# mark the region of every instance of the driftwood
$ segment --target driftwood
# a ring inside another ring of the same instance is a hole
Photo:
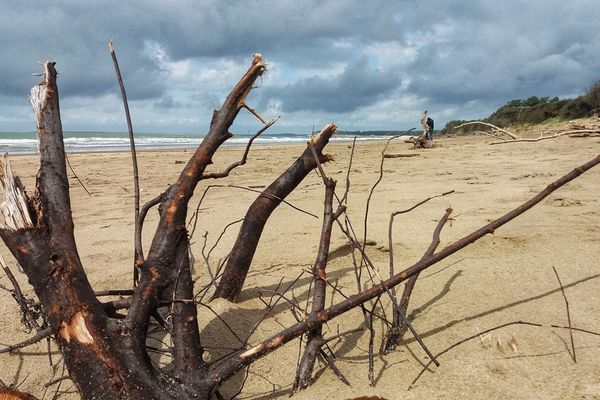
[[[44,80],[32,89],[31,100],[34,109],[39,142],[40,164],[34,196],[27,194],[18,178],[13,176],[7,158],[0,165],[4,202],[0,207],[5,223],[0,229],[1,237],[26,274],[42,306],[53,337],[57,342],[70,378],[81,396],[86,399],[208,399],[218,393],[219,386],[240,370],[302,335],[314,339],[313,349],[323,342],[321,326],[330,320],[385,294],[392,288],[497,229],[531,208],[559,188],[600,163],[599,155],[555,181],[522,205],[441,250],[427,252],[420,261],[365,290],[360,291],[325,309],[323,285],[327,284],[325,270],[331,226],[343,210],[342,206],[333,214],[334,184],[326,179],[326,201],[319,253],[313,271],[316,289],[311,312],[295,324],[252,346],[243,341],[243,348],[222,359],[212,362],[204,360],[190,268],[189,243],[186,221],[189,201],[199,181],[213,177],[205,172],[219,146],[232,136],[228,130],[242,107],[259,116],[244,101],[265,69],[261,55],[255,55],[251,66],[231,92],[220,109],[214,112],[209,131],[173,185],[146,207],[159,203],[159,221],[148,254],[140,265],[140,282],[129,298],[102,304],[90,285],[77,251],[71,209],[54,62],[44,62]],[[151,317],[164,321],[158,310],[167,309],[172,343],[172,368],[163,371],[151,362],[146,343]],[[314,351],[309,353],[297,387],[302,387],[309,378]],[[317,167],[324,161],[317,152],[317,143],[313,142],[308,149]],[[115,316],[115,310],[127,310],[125,316]],[[136,224],[140,225],[143,214],[141,210]],[[265,126],[267,120],[257,117]],[[370,312],[371,322],[376,313]]]
[[[600,129],[576,129],[557,133],[553,135],[541,136],[537,138],[522,138],[511,140],[506,140],[499,142],[491,142],[492,145],[509,143],[524,142],[538,142],[543,140],[554,139],[564,136],[575,137],[592,137],[600,135]]]
[[[492,133],[501,133],[506,135],[512,138],[513,139],[521,139],[517,135],[511,132],[493,125],[493,124],[482,121],[470,121],[472,122],[467,122],[455,127],[454,128],[454,129],[458,129],[465,126],[473,125],[477,124],[487,126],[492,128]]]
[[[492,124],[482,121],[471,121],[455,127],[454,129],[458,129],[465,126],[477,124],[487,126],[492,128],[492,132],[490,133],[482,131],[478,132],[490,136],[496,139],[500,139],[502,141],[489,143],[493,145],[522,142],[536,142],[551,139],[555,139],[562,136],[577,137],[594,137],[600,135],[600,129],[589,129],[579,125],[573,125],[572,129],[551,135],[542,135],[536,138],[522,138],[509,131],[498,127]],[[499,134],[503,134],[509,136],[510,140],[502,138]]]
[[[8,195],[3,211],[6,223],[0,234],[27,274],[47,314],[47,319],[59,344],[72,380],[84,398],[124,398],[134,399],[167,398],[198,398],[197,393],[209,394],[213,385],[208,381],[199,338],[196,304],[178,301],[171,309],[174,370],[169,376],[152,365],[146,351],[146,337],[150,317],[161,303],[170,302],[173,293],[179,298],[191,298],[193,294],[187,249],[188,241],[185,226],[188,202],[207,165],[220,145],[232,135],[227,131],[241,109],[255,81],[266,69],[261,57],[257,55],[248,71],[228,96],[222,108],[214,112],[210,130],[176,182],[162,196],[159,223],[148,256],[140,267],[141,278],[125,320],[113,320],[107,316],[102,305],[92,291],[78,256],[73,231],[61,125],[54,63],[46,62],[44,80],[32,89],[31,100],[36,116],[40,153],[40,169],[37,181],[37,194],[33,197],[27,197],[18,179],[12,180],[12,174],[4,174],[4,190]]]
[[[234,301],[241,291],[264,227],[270,215],[279,205],[302,181],[317,165],[312,153],[311,146],[316,150],[321,163],[330,161],[332,156],[321,153],[331,137],[336,131],[336,124],[329,124],[323,128],[319,134],[311,139],[311,144],[295,162],[279,177],[260,194],[250,207],[247,212],[235,243],[230,254],[214,297],[219,297]]]
[[[429,131],[430,129],[426,122],[427,118],[427,110],[423,112],[420,122],[423,128],[423,132],[420,136],[416,137],[411,137],[406,140],[406,142],[413,143],[414,148],[430,148],[434,147],[433,142],[429,138]]]
[[[411,153],[407,154],[399,153],[392,153],[388,154],[384,154],[384,158],[406,158],[415,157],[421,155],[418,153]]]
[[[342,213],[346,210],[345,206],[340,204],[335,212],[333,210],[333,205],[336,183],[333,179],[326,177],[319,164],[318,156],[315,151],[315,160],[319,166],[325,187],[325,193],[323,223],[318,252],[316,260],[312,270],[314,286],[314,290],[311,313],[308,315],[315,316],[325,309],[326,291],[327,287],[326,268],[329,255],[329,249],[333,224]],[[321,349],[326,343],[322,333],[322,326],[320,325],[307,332],[306,336],[307,341],[302,358],[298,366],[295,380],[293,390],[295,392],[308,386],[311,380],[312,371],[317,358],[321,353]]]

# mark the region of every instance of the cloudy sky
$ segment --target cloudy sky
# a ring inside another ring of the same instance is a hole
[[[38,81],[39,60],[56,60],[64,130],[126,131],[121,101],[107,45],[113,39],[129,96],[134,128],[137,132],[206,132],[212,108],[216,108],[248,67],[253,53],[261,52],[269,68],[248,102],[266,117],[283,116],[271,132],[304,132],[334,120],[342,130],[399,130],[417,126],[421,111],[428,108],[439,129],[449,120],[485,117],[510,99],[534,96],[578,96],[600,78],[600,5],[597,0],[528,0],[479,1],[459,0],[380,1],[302,1],[294,0],[248,1],[198,0],[194,1],[154,0],[132,1],[41,1],[3,0],[0,16],[0,131],[31,131],[35,129],[27,97],[30,87]],[[253,133],[258,127],[256,120],[244,115],[236,123],[232,132]]]

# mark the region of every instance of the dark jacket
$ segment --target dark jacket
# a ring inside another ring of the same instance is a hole
[[[427,126],[428,126],[430,131],[433,131],[434,129],[434,120],[432,118],[428,117],[426,121]]]

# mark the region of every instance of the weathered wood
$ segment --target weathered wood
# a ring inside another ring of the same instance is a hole
[[[326,291],[327,286],[326,277],[326,269],[333,224],[339,215],[345,210],[345,206],[340,206],[334,214],[333,209],[333,200],[335,192],[336,182],[330,178],[324,178],[325,187],[326,191],[325,195],[323,221],[317,257],[312,272],[313,273],[314,291],[311,311],[308,318],[315,318],[319,312],[323,311],[325,307]],[[306,338],[307,342],[300,362],[298,366],[295,380],[292,391],[296,392],[307,387],[310,383],[313,369],[322,347],[325,343],[322,333],[322,326],[319,325],[307,333]]]
[[[20,189],[16,178],[13,193],[20,193],[22,203],[26,204],[31,223],[0,229],[0,235],[27,275],[44,309],[53,334],[60,347],[71,378],[84,398],[118,398],[127,392],[132,399],[145,398],[159,386],[150,376],[151,365],[149,361],[129,356],[115,339],[119,326],[107,318],[102,305],[96,298],[81,264],[75,242],[64,150],[54,63],[46,61],[43,81],[32,89],[31,100],[35,112],[40,154],[40,167],[37,179],[37,194],[31,199]],[[5,193],[12,192],[5,187]]]
[[[6,387],[0,387],[0,400],[37,400],[37,398],[29,394],[13,389]]]
[[[40,152],[40,167],[37,180],[37,194],[32,198],[28,197],[18,179],[14,179],[7,162],[2,165],[5,206],[1,208],[6,222],[0,233],[7,246],[22,266],[46,312],[53,336],[57,339],[72,380],[83,397],[90,399],[169,399],[208,398],[207,381],[201,379],[205,371],[198,329],[196,305],[188,302],[175,302],[172,307],[174,355],[177,359],[172,377],[154,367],[151,363],[145,348],[148,321],[158,305],[175,298],[192,298],[193,289],[187,251],[188,245],[185,223],[188,201],[215,151],[231,135],[228,131],[256,80],[266,69],[260,55],[256,55],[250,68],[228,97],[222,108],[214,113],[210,131],[178,179],[161,198],[161,217],[147,261],[141,265],[142,279],[132,298],[127,318],[123,320],[109,318],[103,304],[98,301],[89,283],[78,255],[74,237],[56,79],[57,75],[53,62],[44,62],[44,80],[32,89],[31,100],[35,112]]]
[[[247,212],[215,293],[213,298],[224,298],[232,301],[236,300],[242,289],[265,224],[272,213],[281,203],[302,181],[317,165],[310,148],[308,146],[304,153],[252,203]],[[321,153],[336,129],[335,124],[329,124],[324,127],[318,135],[311,139],[311,143],[318,155],[320,162],[324,163],[332,159],[331,156]]]
[[[594,137],[593,135],[600,135],[600,129],[582,129],[580,130],[569,130],[561,132],[551,135],[541,136],[537,138],[520,138],[512,140],[506,140],[499,142],[492,142],[491,145],[522,142],[537,142],[550,139],[555,139],[567,135],[571,137],[581,137],[575,135],[592,135],[590,137]]]
[[[419,275],[418,272],[409,278],[406,282],[399,306],[393,310],[393,324],[387,337],[384,347],[384,352],[389,352],[396,348],[403,336],[409,328],[408,324],[409,322],[406,316],[411,295]],[[441,230],[449,219],[452,209],[448,208],[438,223],[434,231],[432,241],[430,245],[422,257],[421,261],[427,257],[431,257],[439,245]]]
[[[465,126],[474,125],[478,124],[481,125],[487,126],[492,128],[492,132],[496,131],[497,132],[507,135],[513,139],[521,139],[517,135],[507,130],[498,127],[490,123],[482,121],[471,121],[462,124],[458,126],[454,127],[454,129],[458,129]]]

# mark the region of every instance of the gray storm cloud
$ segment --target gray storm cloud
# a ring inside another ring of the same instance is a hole
[[[37,62],[46,59],[57,60],[62,98],[112,99],[106,97],[118,93],[112,64],[106,48],[109,40],[114,39],[130,98],[149,127],[157,110],[185,120],[208,111],[214,100],[193,103],[198,98],[221,99],[234,81],[220,82],[219,76],[237,76],[253,52],[261,52],[273,65],[273,73],[265,77],[264,89],[255,93],[258,105],[277,104],[289,126],[306,124],[307,111],[320,120],[352,114],[352,121],[359,121],[361,114],[369,112],[369,124],[375,123],[374,108],[382,112],[379,126],[357,127],[379,129],[402,123],[402,118],[414,119],[412,113],[393,121],[388,116],[392,112],[402,117],[402,109],[392,108],[409,98],[451,118],[480,117],[488,115],[495,107],[511,99],[539,95],[565,96],[579,94],[600,78],[600,9],[594,1],[505,1],[501,3],[450,0],[410,2],[364,1],[258,1],[252,2],[186,1],[26,2],[5,0],[0,18],[0,41],[3,52],[0,70],[0,129],[20,128],[9,116],[18,114],[30,87],[36,82]],[[121,129],[104,122],[116,119],[99,119],[90,113],[90,129]],[[167,68],[146,44],[155,43],[174,68]],[[467,115],[458,114],[465,103],[478,105]],[[221,65],[208,75],[206,65]],[[193,104],[205,108],[178,107]]]

